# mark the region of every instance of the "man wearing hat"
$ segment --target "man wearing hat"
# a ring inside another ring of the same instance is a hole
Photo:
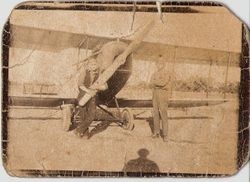
[[[167,115],[168,105],[169,94],[171,83],[170,85],[171,80],[170,75],[169,75],[167,70],[166,69],[166,64],[164,59],[161,54],[159,56],[156,65],[157,69],[156,70],[153,74],[150,81],[150,87],[152,88],[153,92],[153,99],[152,97],[153,103],[153,125],[154,127],[152,137],[155,138],[159,138],[160,136],[160,118],[162,121],[162,129],[163,139],[166,143],[168,140],[168,136],[167,138],[168,130],[168,113]]]
[[[75,134],[80,137],[85,136],[83,135],[88,134],[88,128],[94,119],[95,118],[96,108],[96,103],[95,90],[101,91],[102,90],[106,90],[107,88],[107,84],[103,85],[101,85],[95,88],[91,87],[91,89],[89,88],[98,78],[100,73],[100,69],[96,59],[94,58],[90,58],[87,63],[87,65],[85,69],[83,66],[79,76],[78,83],[79,93],[77,99],[78,103],[82,97],[87,93],[93,96],[84,106],[79,106],[79,113],[80,121],[75,131]]]

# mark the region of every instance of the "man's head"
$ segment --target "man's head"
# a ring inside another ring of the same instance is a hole
[[[91,71],[95,71],[98,70],[99,66],[96,59],[95,58],[91,58],[90,60],[89,58],[87,65],[87,69]]]
[[[159,54],[158,59],[156,62],[157,70],[163,69],[165,66],[165,61],[162,55],[160,55]]]
[[[143,148],[139,150],[137,151],[139,152],[137,152],[140,157],[141,158],[145,158],[143,159],[147,158],[148,154],[149,156],[149,151],[147,149]]]

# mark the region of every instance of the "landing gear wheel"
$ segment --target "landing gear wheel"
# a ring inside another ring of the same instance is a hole
[[[132,112],[131,109],[126,108],[122,111],[121,116],[121,118],[123,122],[123,126],[122,124],[123,129],[132,131],[134,128],[134,117]]]

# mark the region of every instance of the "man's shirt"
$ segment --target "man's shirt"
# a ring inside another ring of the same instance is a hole
[[[78,87],[83,86],[87,87],[87,88],[92,85],[97,78],[98,78],[99,74],[99,70],[91,71],[87,69],[85,69],[83,68],[80,73],[78,80]]]
[[[163,69],[162,69],[158,71],[154,72],[151,78],[150,83],[151,87],[157,89],[167,90],[169,91],[171,87],[171,78],[169,73],[168,72],[164,67]]]

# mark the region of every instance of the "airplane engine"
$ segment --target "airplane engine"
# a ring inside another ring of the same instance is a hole
[[[108,81],[107,83],[108,85],[108,89],[98,94],[98,100],[104,102],[103,104],[108,103],[123,87],[129,78],[131,74],[132,70],[132,57],[131,55],[127,57],[127,60],[125,64],[119,67],[119,68]],[[119,55],[125,50],[128,45],[126,43],[119,41],[113,41],[106,43],[101,49],[101,53],[97,55],[97,60],[101,68],[101,70],[105,70],[108,66],[112,64],[112,63],[118,55]]]

